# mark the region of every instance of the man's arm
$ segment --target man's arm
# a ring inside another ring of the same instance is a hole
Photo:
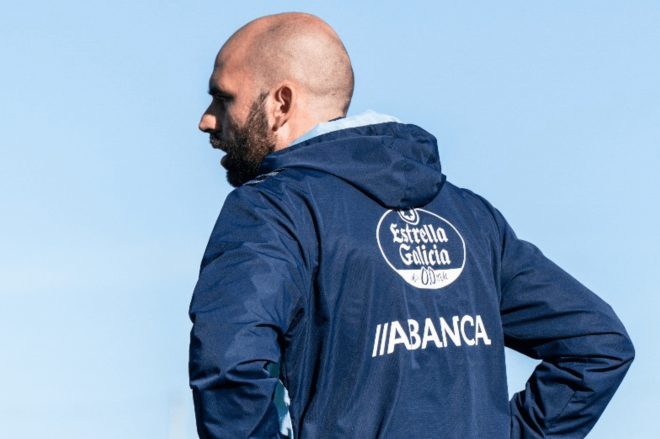
[[[498,211],[490,207],[499,229],[501,257],[500,281],[501,291],[501,314],[506,346],[533,358],[542,360],[526,384],[525,390],[515,395],[510,402],[512,426],[511,438],[583,438],[595,424],[621,382],[634,357],[634,350],[628,334],[610,306],[544,256],[535,246],[518,238]]]
[[[270,376],[267,366],[280,360],[280,344],[293,317],[301,306],[301,296],[309,284],[307,265],[303,259],[301,244],[294,237],[291,215],[281,211],[281,201],[264,195],[252,187],[230,193],[213,232],[203,260],[199,280],[196,286],[190,308],[190,316],[193,323],[191,334],[189,372],[195,407],[198,431],[201,438],[278,438],[278,417],[273,397],[279,379]]]

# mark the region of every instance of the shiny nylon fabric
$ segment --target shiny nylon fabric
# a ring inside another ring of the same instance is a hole
[[[387,207],[398,208],[418,207],[427,203],[439,193],[445,178],[441,171],[436,139],[417,126],[391,122],[341,130],[317,137],[269,155],[262,162],[260,173],[266,173],[286,167],[294,167],[320,170],[345,180]]]
[[[191,304],[190,374],[200,438],[278,438],[277,413],[272,398],[277,382],[267,371],[268,364],[281,362],[280,377],[289,392],[291,417],[295,438],[492,438],[583,437],[594,424],[626,372],[634,353],[629,338],[610,307],[541,254],[534,246],[517,238],[500,213],[479,196],[444,181],[434,137],[414,125],[385,123],[327,133],[266,157],[261,172],[279,171],[257,183],[237,188],[227,199],[209,241]],[[457,230],[465,244],[464,267],[457,280],[440,289],[419,289],[404,280],[383,256],[377,234],[377,227],[391,208],[417,207],[442,217]],[[504,355],[504,345],[543,360],[523,392],[508,400]],[[435,325],[442,348],[433,341],[414,349],[410,320],[421,326],[416,333],[421,337],[428,319]],[[455,341],[441,329],[441,317],[451,326],[454,317],[468,323],[468,334],[460,333]],[[390,332],[389,343],[382,342],[377,329],[400,324],[408,342],[391,345],[398,333]],[[465,316],[482,321],[487,338],[478,339]]]

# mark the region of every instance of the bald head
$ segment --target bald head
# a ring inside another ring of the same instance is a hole
[[[228,152],[221,162],[227,170],[232,184],[246,180],[239,175],[253,175],[265,155],[289,146],[293,141],[306,133],[319,123],[345,116],[352,97],[354,80],[350,59],[339,37],[327,23],[315,16],[299,13],[286,13],[259,18],[242,27],[225,43],[216,58],[213,72],[209,81],[209,92],[213,99],[203,115],[199,125],[200,130],[209,134],[213,147]]]
[[[227,42],[220,53],[229,50],[243,57],[244,66],[254,78],[255,95],[269,91],[283,81],[287,80],[296,84],[305,95],[311,111],[322,113],[340,113],[345,115],[351,100],[354,84],[353,72],[348,54],[336,32],[324,21],[312,15],[300,13],[285,13],[259,18],[249,23],[237,31]]]

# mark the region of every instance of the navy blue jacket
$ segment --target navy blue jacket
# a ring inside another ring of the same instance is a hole
[[[435,138],[417,126],[390,122],[331,132],[271,154],[262,162],[262,176],[229,194],[209,241],[191,304],[190,379],[201,438],[278,438],[278,418],[273,396],[278,380],[270,376],[267,366],[281,361],[280,378],[291,395],[290,411],[295,439],[320,438],[583,438],[593,426],[630,366],[635,351],[623,326],[608,305],[548,259],[533,245],[517,238],[501,214],[482,197],[448,183],[441,171]],[[505,346],[542,361],[522,392],[508,399],[504,351]]]

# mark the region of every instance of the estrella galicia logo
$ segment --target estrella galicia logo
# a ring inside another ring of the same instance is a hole
[[[405,210],[388,210],[380,219],[377,229],[377,236],[378,244],[382,254],[389,266],[401,276],[410,284],[418,288],[433,289],[443,288],[456,280],[460,275],[465,265],[466,253],[466,248],[464,240],[456,228],[445,219],[431,212],[420,209],[407,209]]]

